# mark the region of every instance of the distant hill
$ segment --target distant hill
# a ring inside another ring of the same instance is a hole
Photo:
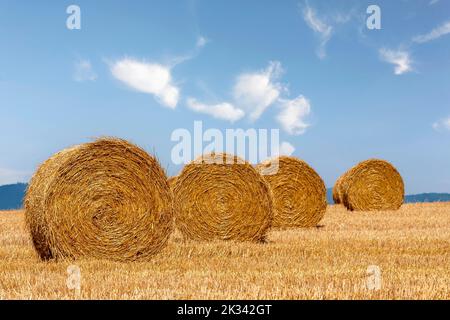
[[[332,193],[332,188],[328,188],[330,189],[327,189],[327,202],[330,204],[334,204]]]
[[[421,193],[423,194],[410,195],[406,195],[405,198],[405,203],[414,203],[435,202],[450,202],[450,194],[448,193]],[[332,195],[332,188],[328,188],[330,189],[327,189],[327,201],[330,205],[334,203]]]
[[[450,202],[450,194],[446,193],[422,193],[424,194],[410,195],[405,196],[405,202],[408,203],[413,203],[434,202]]]
[[[22,207],[22,204],[25,193],[26,192],[27,184],[23,183],[16,183],[18,184],[0,186],[0,210],[18,209]],[[450,202],[450,194],[446,193],[422,193],[424,194],[410,195],[405,196],[405,203],[411,203],[434,202]],[[327,190],[327,200],[329,204],[333,204],[332,191],[332,187]]]
[[[21,208],[23,200],[27,186],[27,184],[21,183],[16,183],[18,184],[0,186],[0,210],[4,210],[17,209]]]

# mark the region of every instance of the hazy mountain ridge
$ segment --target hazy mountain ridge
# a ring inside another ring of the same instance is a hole
[[[448,193],[423,193],[419,194],[411,195],[406,195],[405,198],[405,203],[413,203],[434,202],[450,202],[450,194]],[[328,190],[327,188],[327,201],[329,204],[333,204],[332,189],[333,188],[329,188]]]
[[[0,186],[0,210],[18,209],[22,207],[23,199],[27,188],[27,184],[23,183],[18,183],[16,184]],[[450,193],[421,193],[423,194],[409,195],[405,196],[405,203],[435,202],[450,202]],[[328,203],[333,204],[332,193],[332,187],[327,190],[327,199]]]
[[[26,192],[27,184],[23,183],[16,183],[18,184],[6,185],[0,186],[0,210],[18,209],[22,207],[22,204],[25,193]]]

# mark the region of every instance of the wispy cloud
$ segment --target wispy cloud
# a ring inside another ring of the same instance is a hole
[[[95,73],[89,60],[80,60],[76,62],[75,61],[73,79],[78,82],[89,81],[95,81],[97,78],[97,74]]]
[[[386,62],[394,65],[394,74],[399,75],[409,72],[413,71],[412,64],[413,62],[408,51],[402,50],[392,50],[383,48],[379,50],[379,54],[381,59]]]
[[[440,0],[430,0],[429,5],[433,5],[437,4]]]
[[[433,129],[434,129],[437,131],[441,131],[446,130],[450,131],[450,117],[442,119],[441,119],[437,121],[432,124]]]
[[[322,59],[326,57],[326,46],[332,35],[333,27],[329,25],[323,20],[318,17],[314,9],[308,5],[306,5],[303,10],[303,17],[307,25],[319,36],[320,40],[320,44],[317,52],[318,58]]]
[[[195,58],[200,54],[202,49],[210,42],[210,40],[203,36],[198,36],[195,45],[195,47],[187,53],[182,55],[178,55],[173,57],[168,58],[166,63],[164,65],[168,66],[169,68],[173,68],[178,65],[182,63],[186,62]]]
[[[319,40],[319,45],[316,51],[317,56],[321,59],[327,58],[327,45],[330,40],[337,31],[339,26],[348,23],[355,18],[358,18],[357,10],[356,6],[346,11],[339,11],[327,12],[319,14],[316,9],[310,6],[306,0],[305,5],[300,5],[302,16],[305,22],[310,29],[314,31]]]
[[[229,103],[225,102],[216,104],[206,104],[199,102],[194,98],[187,98],[187,106],[192,110],[196,112],[207,114],[213,116],[214,118],[226,120],[231,122],[235,122],[245,116],[245,112]]]
[[[201,48],[205,46],[209,41],[206,37],[202,36],[199,36],[197,39],[196,46],[197,48]]]
[[[31,174],[28,172],[16,170],[12,169],[0,168],[0,185],[11,184],[13,184],[19,182],[25,182],[29,180]]]
[[[303,96],[301,95],[296,98],[291,100],[284,99],[280,99],[280,104],[282,111],[277,115],[277,120],[286,132],[292,135],[300,135],[304,133],[309,126],[306,122],[306,117],[310,114],[311,110],[310,102]]]
[[[395,65],[394,71],[396,75],[400,75],[409,72],[413,70],[412,66],[413,64],[410,54],[407,50],[390,50],[385,48],[379,49],[380,58],[384,61]],[[421,44],[429,42],[437,39],[445,35],[450,34],[450,21],[448,21],[435,28],[426,34],[418,35],[412,38],[412,43]],[[429,5],[437,3],[437,1],[431,1]]]
[[[277,100],[283,88],[283,87],[277,80],[282,72],[281,64],[277,61],[269,62],[269,66],[264,70],[256,72],[244,73],[238,76],[233,89],[233,96],[238,106],[249,112],[249,116],[252,121],[257,120],[265,110]]]
[[[174,109],[177,105],[179,98],[179,89],[173,82],[171,72],[171,68],[161,64],[144,62],[128,58],[120,60],[113,63],[110,68],[113,76],[131,88],[140,92],[147,93],[153,95],[159,103],[166,107]]]
[[[450,21],[448,21],[437,27],[435,28],[428,33],[426,34],[415,36],[413,39],[414,42],[419,43],[425,43],[439,38],[445,35],[450,34]]]

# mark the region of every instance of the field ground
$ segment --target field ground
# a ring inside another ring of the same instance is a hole
[[[351,213],[340,206],[329,206],[321,227],[307,230],[272,231],[266,244],[220,242],[208,243],[185,242],[175,234],[167,248],[150,262],[125,264],[105,261],[79,261],[41,262],[34,253],[24,225],[24,212],[0,212],[0,298],[7,299],[257,299],[450,299],[450,203],[444,204],[423,204],[405,205],[397,212]],[[67,289],[68,266],[74,264],[81,269],[81,288],[79,292]],[[379,266],[381,273],[381,288],[374,291],[374,275],[366,272],[370,265]]]

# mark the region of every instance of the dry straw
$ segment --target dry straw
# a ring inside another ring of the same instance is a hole
[[[265,181],[251,165],[237,157],[225,154],[213,154],[202,156],[184,167],[182,171],[177,177],[173,188],[174,196],[174,206],[176,226],[186,239],[203,240],[225,240],[264,241],[266,233],[270,226],[273,218],[271,193],[269,187]]]
[[[375,159],[369,159],[358,164],[351,169],[338,179],[334,188],[337,195],[337,203],[342,203],[350,210],[364,211],[379,210],[396,210],[402,205],[404,198],[404,184],[401,176],[397,170],[387,161]]]
[[[145,259],[158,252],[165,246],[173,226],[172,195],[170,191],[166,176],[156,159],[138,147],[123,140],[111,138],[103,138],[91,143],[76,146],[58,153],[42,164],[31,180],[25,199],[26,220],[35,248],[42,259],[61,258],[75,259],[85,257],[123,261],[128,261]]]
[[[339,204],[342,203],[341,200],[343,198],[341,184],[342,182],[345,178],[346,174],[343,174],[343,175],[339,177],[334,186],[332,190],[332,192],[333,200],[335,204]]]
[[[171,189],[172,189],[175,184],[177,177],[178,176],[173,176],[169,178],[168,179],[168,183]]]
[[[305,162],[293,157],[282,156],[274,159],[268,160],[260,164],[256,167],[268,182],[271,188],[274,199],[274,217],[273,226],[281,228],[298,227],[311,227],[316,226],[323,217],[325,213],[327,205],[325,184],[319,175]]]

